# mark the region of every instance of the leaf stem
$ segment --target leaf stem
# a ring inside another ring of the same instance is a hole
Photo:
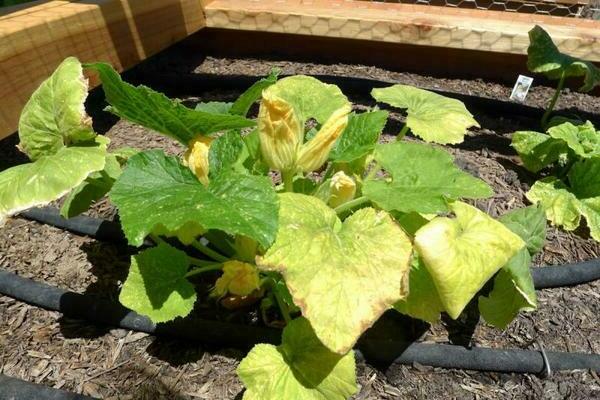
[[[407,133],[409,129],[407,124],[406,123],[396,137],[396,141],[399,141],[403,139]]]
[[[542,118],[541,123],[542,129],[545,130],[547,129],[548,120],[555,106],[561,92],[564,86],[566,75],[564,71],[563,71],[560,78],[557,88],[551,100],[549,105]]]
[[[193,257],[188,255],[188,259],[190,264],[197,266],[203,267],[206,266],[213,265],[215,264],[213,260],[205,260]]]
[[[276,300],[281,313],[287,325],[288,324],[290,323],[292,319],[290,315],[289,309],[283,298],[282,298],[280,294],[277,290],[273,289],[272,292]]]
[[[286,192],[293,192],[293,181],[294,173],[288,170],[289,171],[281,171],[281,175],[284,186],[285,193]]]
[[[335,211],[338,215],[343,213],[344,212],[363,204],[368,202],[369,200],[366,196],[362,196],[357,198],[340,205],[334,209]]]
[[[153,242],[158,245],[158,244],[165,243],[167,243],[158,235],[150,233],[149,236]]]
[[[191,244],[194,248],[202,253],[207,256],[215,260],[220,262],[224,262],[228,261],[228,258],[217,252],[204,245],[197,240],[194,240]]]
[[[222,268],[222,264],[220,263],[214,263],[202,267],[200,268],[196,268],[186,273],[185,278],[187,278],[203,273],[212,271],[221,270]]]

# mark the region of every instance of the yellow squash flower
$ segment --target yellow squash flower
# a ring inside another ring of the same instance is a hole
[[[298,149],[302,142],[304,131],[303,127],[291,104],[265,90],[262,99],[259,110],[258,121],[258,131],[263,159],[268,164],[271,169],[282,171],[294,170]]]
[[[199,135],[192,140],[191,140],[188,146],[188,150],[184,153],[183,160],[183,164],[189,168],[204,185],[208,185],[209,181],[208,175],[209,173],[209,152],[210,144],[215,139],[201,135]]]
[[[212,293],[215,296],[220,297],[229,293],[238,296],[246,296],[260,288],[260,280],[257,268],[254,265],[236,260],[231,260],[224,263],[223,274],[216,282],[215,287]]]
[[[345,129],[348,123],[348,115],[351,110],[351,105],[346,105],[335,111],[323,125],[315,137],[301,147],[298,158],[297,167],[303,172],[310,172],[318,169],[327,161],[330,151],[337,139]]]
[[[345,203],[353,199],[356,193],[356,184],[354,180],[342,171],[338,171],[331,179],[330,186],[330,196],[328,204],[333,208]]]

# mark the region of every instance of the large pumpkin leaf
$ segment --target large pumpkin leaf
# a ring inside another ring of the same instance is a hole
[[[466,108],[463,103],[458,100],[450,98],[425,90],[410,86],[397,84],[390,87],[373,89],[371,95],[379,102],[386,103],[399,108],[407,109],[407,117],[406,124],[414,134],[429,142],[444,144],[454,144],[463,142],[467,129],[474,126],[479,127],[477,122]]]
[[[343,356],[333,352],[323,345],[316,336],[309,322],[304,318],[299,318],[290,322],[284,330],[282,344],[276,347],[272,345],[262,344],[256,345],[241,362],[237,370],[238,375],[246,388],[243,400],[278,400],[283,399],[306,400],[345,400],[357,392],[354,353],[351,351]]]
[[[512,232],[502,224],[476,208],[460,202],[455,202],[450,205],[450,210],[455,214],[455,218],[437,217],[416,232],[414,243],[436,286],[440,300],[449,316],[456,320],[467,304],[491,277],[517,253],[525,244],[521,238]]]
[[[178,101],[170,99],[162,94],[142,85],[136,87],[123,81],[120,76],[109,64],[103,63],[85,64],[86,68],[94,69],[99,74],[107,100],[110,105],[108,110],[118,116],[173,138],[186,145],[199,134],[209,135],[218,131],[253,126],[254,122],[238,115],[224,114],[215,114],[203,111],[196,111],[185,106]]]
[[[281,272],[297,305],[302,309],[302,313],[310,322],[320,340],[330,349],[341,354],[351,349],[361,333],[371,326],[384,311],[407,294],[406,282],[408,273],[411,244],[408,237],[386,212],[365,208],[354,213],[342,223],[334,211],[318,199],[310,196],[289,193],[280,195],[280,223],[276,241],[264,256],[257,259],[258,267],[264,270]]]
[[[104,142],[98,145],[67,147],[60,148],[55,154],[41,156],[34,162],[13,167],[0,173],[0,223],[8,216],[31,207],[45,205],[63,196],[86,179],[89,174],[103,169],[105,164],[106,146]]]
[[[277,228],[278,199],[271,185],[269,178],[239,174],[232,171],[225,172],[211,180],[208,187],[204,187],[189,169],[180,164],[176,157],[168,157],[161,151],[155,150],[140,153],[130,158],[126,167],[114,185],[109,195],[114,204],[118,207],[125,235],[131,244],[137,246],[141,245],[145,237],[157,227],[162,231],[176,232],[183,228],[189,229],[191,224],[207,229],[218,229],[233,235],[240,234],[255,239],[266,248],[273,242]]]
[[[493,194],[492,189],[483,181],[464,172],[454,165],[452,156],[443,150],[435,148],[430,145],[402,141],[377,146],[374,154],[375,158],[386,171],[391,175],[391,179],[385,180],[378,180],[372,179],[365,182],[363,189],[363,194],[380,207],[385,210],[392,211],[430,213],[443,212],[448,210],[447,201],[463,198],[486,198]]]
[[[525,168],[533,172],[537,172],[545,167],[558,161],[560,157],[568,152],[568,146],[562,140],[554,139],[548,135],[533,131],[520,131],[513,133],[511,146],[517,151],[522,161]]]
[[[131,265],[128,276],[124,284],[119,297],[120,302],[126,307],[148,317],[155,323],[171,321],[177,317],[184,317],[192,311],[196,298],[196,293],[194,287],[186,278],[189,266],[188,258],[185,253],[165,243],[161,243],[156,247],[145,250],[131,257]]]
[[[544,73],[549,79],[559,79],[563,73],[567,77],[571,77],[584,76],[584,84],[579,90],[586,92],[591,90],[600,83],[600,70],[593,63],[576,58],[560,52],[548,33],[542,28],[537,25],[529,31],[530,44],[528,48],[528,57],[527,66],[530,71],[538,73]]]
[[[350,163],[372,152],[387,121],[388,116],[388,112],[380,110],[358,114],[354,113],[350,113],[348,124],[342,134],[336,142],[329,155],[330,160],[340,163]]]
[[[315,78],[308,76],[300,75],[296,75],[281,79],[267,89],[272,94],[284,100],[293,106],[301,121],[304,122],[309,118],[313,118],[322,125],[331,116],[333,112],[350,104],[346,97],[337,86],[321,82]]]
[[[92,128],[92,120],[85,112],[84,103],[88,93],[88,86],[87,79],[83,76],[82,67],[79,61],[73,57],[68,57],[60,64],[52,75],[40,85],[23,108],[19,122],[20,149],[28,155],[31,160],[36,160],[43,156],[54,154],[65,145],[89,141],[96,136]]]

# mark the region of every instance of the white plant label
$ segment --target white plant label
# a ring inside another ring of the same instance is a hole
[[[523,75],[519,75],[511,94],[510,99],[514,101],[523,102],[525,101],[527,95],[533,81],[532,77],[525,76]]]

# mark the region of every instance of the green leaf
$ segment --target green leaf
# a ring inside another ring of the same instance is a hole
[[[224,102],[212,101],[210,102],[201,102],[196,105],[194,109],[197,111],[200,111],[215,114],[229,114],[233,103],[229,102]]]
[[[323,83],[313,77],[301,75],[296,75],[281,79],[276,83],[268,88],[271,93],[281,98],[287,102],[293,105],[300,120],[304,122],[310,118],[316,119],[318,123],[323,124],[331,115],[335,111],[345,106],[349,105],[349,101],[337,86]]]
[[[142,85],[136,87],[123,81],[120,76],[109,64],[103,63],[85,64],[86,68],[94,69],[99,74],[107,100],[110,105],[108,110],[118,116],[173,138],[186,145],[195,137],[200,134],[209,135],[218,131],[247,127],[255,125],[255,123],[242,117],[226,114],[215,114],[207,112],[193,110],[185,106],[178,101],[170,99],[162,94]]]
[[[411,245],[409,238],[387,213],[369,208],[358,210],[342,223],[334,211],[319,199],[301,194],[287,193],[280,195],[280,223],[276,241],[263,257],[257,258],[257,265],[264,270],[281,272],[296,304],[302,309],[302,313],[310,322],[320,340],[333,351],[342,354],[350,350],[360,335],[388,308],[406,295],[406,279],[408,274]]]
[[[529,33],[530,44],[528,48],[528,57],[527,66],[530,71],[538,73],[544,73],[549,79],[559,79],[563,72],[566,77],[571,77],[584,76],[584,85],[578,90],[586,92],[591,90],[600,83],[600,70],[592,63],[561,53],[552,40],[549,34],[542,28],[536,25]]]
[[[246,388],[243,400],[278,400],[282,399],[307,400],[345,400],[357,392],[354,352],[343,355],[336,354],[325,347],[316,336],[309,322],[304,318],[299,318],[290,322],[284,330],[282,344],[276,347],[272,345],[262,344],[256,345],[241,362],[237,370],[238,375]]]
[[[568,149],[565,143],[561,140],[554,139],[545,134],[533,131],[520,131],[513,133],[511,146],[517,151],[526,169],[534,173],[539,171],[545,167],[558,161],[560,156],[567,153]]]
[[[125,234],[131,245],[140,246],[145,238],[156,227],[161,226],[168,231],[175,232],[191,223],[206,229],[219,229],[233,235],[240,234],[255,239],[266,248],[273,242],[277,228],[278,200],[269,178],[239,174],[231,171],[223,173],[211,180],[208,187],[204,187],[189,169],[180,164],[176,157],[167,157],[162,151],[154,150],[140,153],[131,158],[109,195],[113,203],[118,207]]]
[[[394,304],[394,308],[401,313],[408,315],[414,318],[421,319],[430,323],[433,323],[439,320],[441,311],[444,311],[444,306],[441,301],[432,278],[420,257],[416,254],[412,260],[409,278],[409,293],[407,298],[399,301]]]
[[[378,101],[399,108],[407,109],[407,118],[406,123],[413,133],[428,142],[433,142],[443,144],[454,144],[463,142],[467,129],[474,126],[479,127],[477,122],[466,108],[463,103],[458,100],[450,98],[425,90],[410,86],[397,84],[390,87],[373,89],[370,95]]]
[[[185,253],[165,243],[161,243],[156,247],[145,250],[131,257],[131,265],[128,276],[122,288],[119,299],[124,306],[142,315],[149,317],[154,323],[167,322],[179,317],[184,317],[192,311],[196,298],[196,293],[194,287],[186,278],[189,266],[188,258]]]
[[[575,125],[569,122],[564,123],[560,125],[552,127],[548,130],[548,133],[552,138],[564,141],[569,148],[573,150],[575,154],[583,158],[587,158],[600,156],[600,134],[597,133],[593,125],[589,120],[585,124],[579,125]]]
[[[236,164],[241,164],[240,160],[245,149],[245,145],[243,140],[239,131],[231,130],[219,137],[211,143],[209,151],[209,172],[211,177],[219,175],[222,171],[234,168]]]
[[[526,197],[534,204],[539,202],[541,206],[545,211],[546,217],[553,225],[562,226],[565,230],[572,231],[578,227],[581,218],[578,201],[574,194],[570,192],[568,187],[556,177],[547,177],[536,182],[526,194]]]
[[[349,116],[349,121],[346,128],[332,149],[329,155],[330,160],[340,163],[349,163],[358,159],[372,152],[387,121],[388,116],[388,112],[384,111],[374,111],[358,114],[352,112]]]
[[[546,237],[546,220],[543,208],[535,205],[510,211],[498,219],[513,232],[520,236],[525,243],[530,254],[533,255],[541,251],[543,248]]]
[[[64,218],[71,218],[88,210],[92,204],[106,195],[110,190],[115,181],[121,173],[121,167],[115,155],[110,154],[106,156],[106,162],[103,170],[90,174],[88,178],[71,191],[65,200],[61,208],[60,213]]]
[[[534,311],[537,307],[537,299],[533,282],[530,271],[531,257],[527,249],[523,248],[514,256],[509,261],[498,273],[494,280],[494,285],[492,290],[488,296],[482,296],[478,299],[481,316],[490,324],[500,329],[505,329],[508,324],[515,318],[520,311]]]
[[[19,120],[19,135],[20,141],[19,148],[28,155],[31,160],[36,160],[43,156],[53,155],[65,145],[75,144],[92,140],[96,135],[92,128],[92,121],[85,111],[84,104],[88,91],[88,81],[83,75],[81,63],[75,57],[67,57],[57,68],[52,75],[39,86],[24,107]]]
[[[129,147],[125,146],[127,147],[122,147],[111,151],[111,154],[115,156],[119,162],[119,164],[123,165],[129,158],[140,152],[140,150],[136,148]]]
[[[240,96],[233,104],[229,112],[237,115],[246,116],[250,108],[255,102],[261,98],[262,92],[270,86],[276,83],[280,72],[278,69],[274,68],[267,77],[263,78],[256,82],[242,94]]]
[[[455,214],[456,218],[437,217],[416,232],[414,241],[416,249],[420,255],[434,282],[441,302],[451,318],[456,319],[474,296],[492,276],[514,256],[525,244],[521,238],[512,232],[502,224],[476,208],[460,202],[455,202],[450,205],[450,210]]]
[[[392,214],[396,220],[401,226],[409,235],[414,236],[417,230],[428,223],[432,218],[428,219],[424,216],[427,214],[420,214],[416,212],[404,213],[397,212],[393,212]]]
[[[105,144],[86,147],[64,147],[58,150],[55,154],[42,156],[32,163],[19,165],[8,169],[0,173],[0,223],[7,217],[32,207],[45,205],[63,196],[86,179],[89,174],[103,169],[105,164],[106,148]]]
[[[383,145],[378,145],[375,150],[374,157],[391,176],[391,180],[367,180],[363,187],[363,194],[380,207],[389,211],[432,213],[448,211],[447,201],[462,198],[483,198],[490,197],[493,193],[491,188],[483,181],[464,172],[454,165],[452,156],[445,151],[428,145],[402,141]]]

